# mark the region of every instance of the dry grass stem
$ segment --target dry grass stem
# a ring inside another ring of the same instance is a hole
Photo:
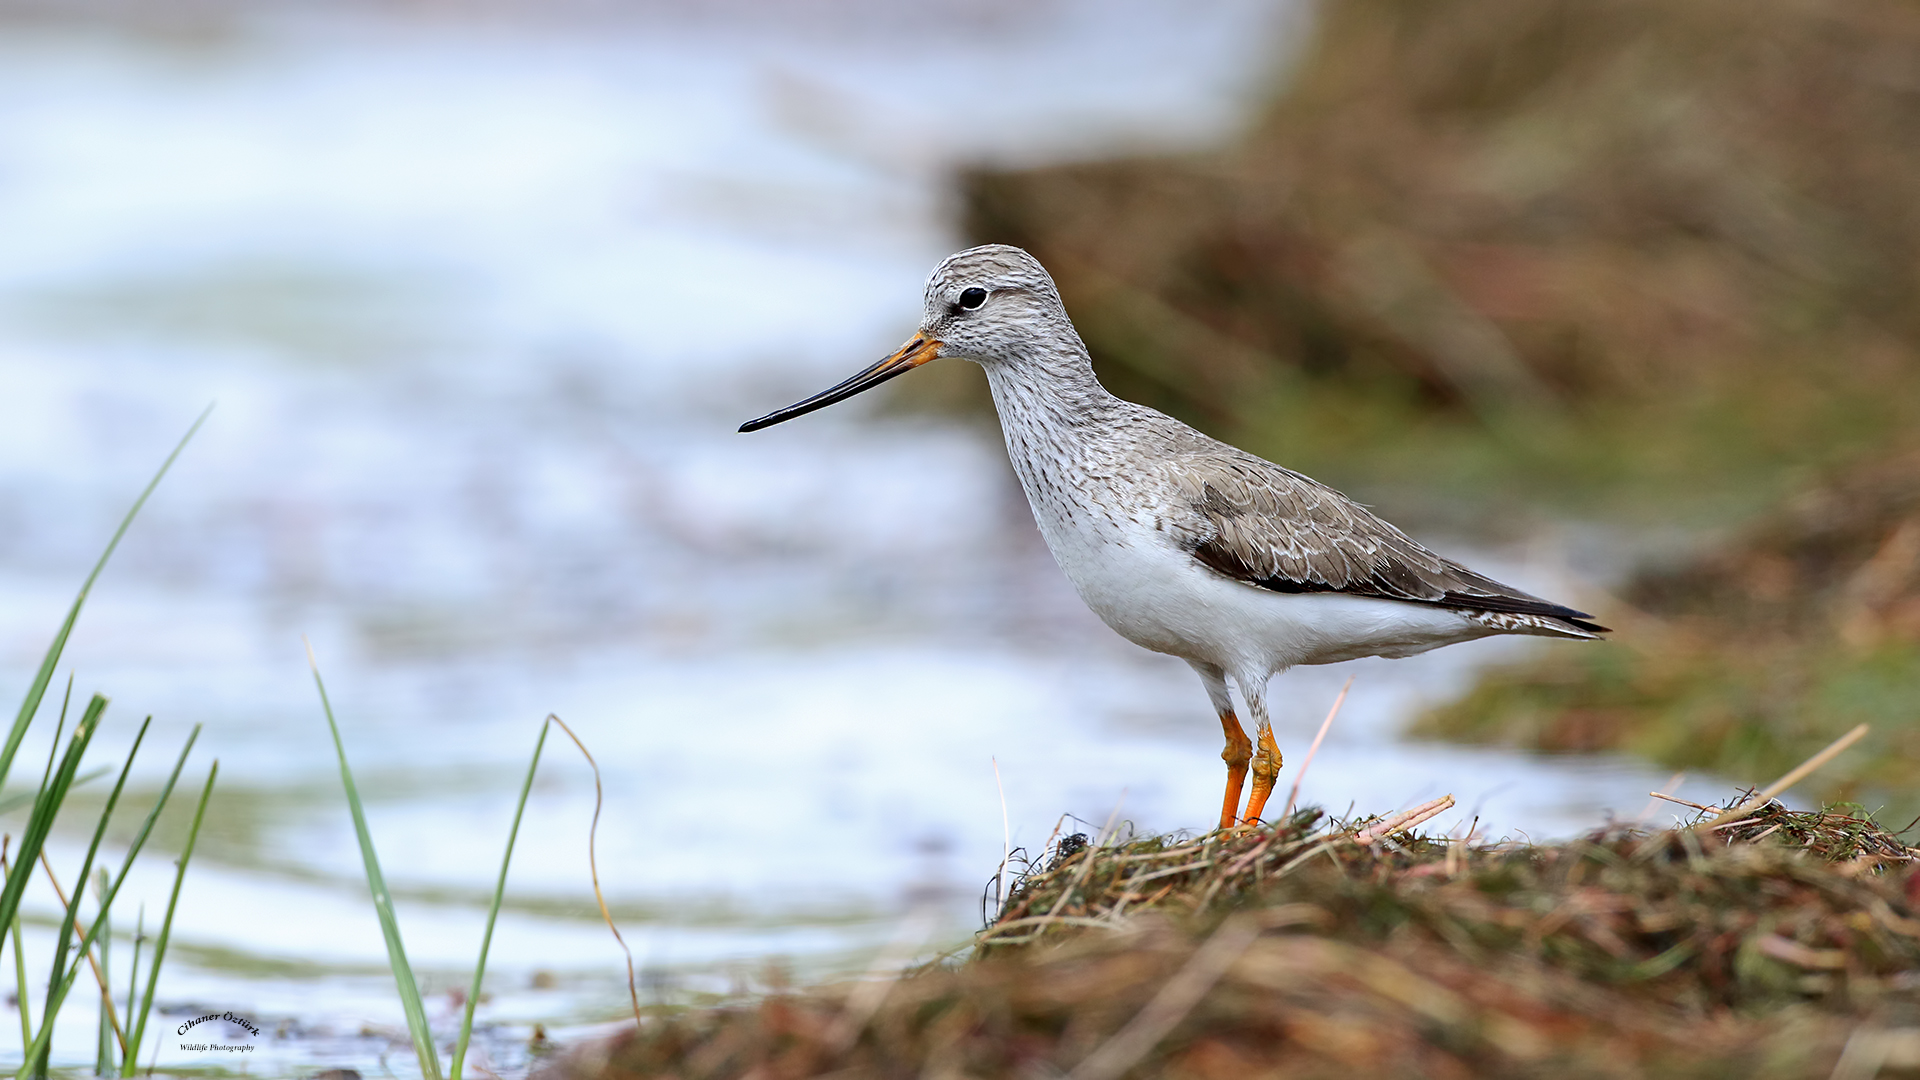
[[[1394,833],[1413,828],[1455,806],[1455,798],[1449,794],[1437,798],[1412,809],[1398,813],[1369,826],[1352,836],[1353,843],[1370,844],[1386,838]]]
[[[580,738],[556,714],[549,714],[546,719],[565,733],[586,759],[594,775],[596,799],[589,834],[589,859],[590,877],[599,911],[623,952],[627,969],[631,1005],[636,1024],[642,1020],[637,993],[637,980],[631,952],[610,913],[598,879],[596,850],[598,821],[603,808],[603,791],[601,778],[597,763]]]
[[[1633,820],[1632,824],[1636,827],[1643,826],[1652,816],[1658,808],[1658,803],[1664,797],[1658,792],[1650,792],[1651,799],[1643,809]],[[1684,781],[1686,776],[1685,771],[1675,773],[1663,787],[1663,790],[1677,790]]]
[[[1280,819],[1284,821],[1290,817],[1296,804],[1301,784],[1335,718],[1339,712],[1354,682],[1354,678],[1350,676],[1341,689],[1311,744],[1292,785]]]
[[[1006,894],[1006,874],[1011,858],[1010,819],[1001,775],[997,765],[997,756],[990,758],[992,764],[1003,820],[1003,855],[997,876],[996,897],[1004,898]]]
[[[1699,811],[1718,813],[1718,809],[1656,791],[1649,793],[1653,798],[1689,807]]]
[[[1759,793],[1746,801],[1721,813],[1714,821],[1714,825],[1727,818],[1743,814],[1768,802],[1832,760],[1836,756],[1868,734],[1871,726],[1862,723],[1843,735]]]
[[[127,1053],[127,1039],[112,1004],[112,994],[93,950],[87,950],[86,958],[100,991],[103,1012],[108,1018],[122,1054]],[[50,883],[63,910],[69,906],[69,900],[43,850],[40,854],[39,861]],[[86,940],[87,930],[76,915],[73,921],[73,929],[82,942]]]

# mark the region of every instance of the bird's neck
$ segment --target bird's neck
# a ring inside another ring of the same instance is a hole
[[[1042,428],[1072,442],[1108,423],[1121,403],[1097,381],[1085,346],[1076,338],[1036,347],[1020,357],[983,363],[997,410],[1010,439],[1015,428]]]
[[[1121,424],[1126,403],[1110,394],[1095,377],[1086,349],[1076,338],[1018,358],[984,364],[1012,464],[1045,530],[1047,517],[1073,518],[1073,507],[1064,500],[1068,489],[1082,486],[1074,481],[1088,471],[1091,453],[1100,433]]]

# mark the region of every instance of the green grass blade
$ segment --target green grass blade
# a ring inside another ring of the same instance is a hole
[[[510,863],[518,832],[549,728],[543,720],[515,811],[485,927],[471,987],[466,1003],[463,1020],[454,1049],[450,1074],[451,1080],[460,1080],[465,1055],[469,1044],[476,1008],[481,992],[483,977],[497,916],[501,906]]]
[[[150,836],[155,823],[169,800],[201,729],[197,724],[182,749],[162,791],[130,846],[119,873],[112,881],[101,902],[101,910],[109,911],[132,866]],[[81,943],[78,955],[55,985],[50,986],[48,996],[43,1006],[43,1023],[36,1044],[50,1038],[52,1026],[50,1020],[64,1003],[86,960],[86,955],[100,937],[105,925],[105,920],[97,919]],[[190,834],[186,854],[182,857],[180,874],[183,879],[185,860],[190,854],[199,828],[200,816],[203,812],[206,795],[203,794],[201,807],[194,820],[193,830]],[[129,1059],[137,1042],[128,1041]],[[148,717],[142,728],[142,738],[152,717]],[[154,973],[158,974],[158,958],[156,954]],[[71,911],[67,926],[72,927]],[[130,1020],[133,1005],[129,1000]],[[208,792],[213,781],[210,774]],[[115,800],[120,791],[116,785]],[[176,894],[180,885],[176,879]],[[120,782],[125,780],[124,770]],[[170,904],[169,921],[172,909]]]
[[[32,804],[37,797],[37,793],[24,790],[0,797],[0,816]],[[72,787],[78,788],[111,773],[111,766],[99,766],[78,774],[73,782]]]
[[[20,901],[53,822],[78,769],[79,763],[108,703],[106,698],[96,694],[72,735],[64,755],[37,797],[4,889],[0,889],[0,925],[7,925],[18,912]]]
[[[96,580],[134,519],[187,444],[206,420],[212,409],[210,404],[182,438],[129,510],[85,581],[50,646],[0,750],[0,785],[4,785],[15,755],[38,709],[74,626]]]
[[[119,889],[125,881],[132,864],[149,838],[158,819],[167,804],[200,733],[202,726],[196,723],[184,744],[161,792],[133,839],[103,906],[110,906]]]
[[[144,942],[144,903],[138,909],[135,934],[133,941],[133,955],[129,974],[125,1024],[124,1030],[131,1031],[137,997],[138,980],[141,948]],[[133,1061],[137,1059],[139,1047],[137,1043],[129,1042],[124,1056],[126,1061]]]
[[[95,694],[69,740],[66,751],[44,786],[30,815],[17,859],[0,894],[0,921],[10,921],[18,912],[20,901],[50,830],[108,702],[106,698]],[[22,1074],[30,1071],[35,1076],[45,1076],[45,1043],[52,1027],[48,1016],[49,1004],[43,1004],[40,1033],[23,1058]],[[70,922],[62,936],[63,945],[70,940]]]
[[[102,1004],[97,1019],[96,1076],[110,1076],[118,1071],[118,1042],[116,1034],[116,1011],[105,990],[110,985],[111,973],[110,961],[112,934],[110,911],[105,902],[109,885],[108,875],[104,867],[98,873],[95,883],[97,900],[101,903],[95,918],[101,928],[99,942],[99,967],[102,980]]]
[[[130,845],[119,872],[113,879],[101,903],[102,911],[109,910],[137,858],[151,834],[156,822],[167,804],[201,730],[201,725],[196,724],[185,743],[163,789]],[[68,972],[57,997],[50,992],[49,1002],[62,1001],[85,957],[86,950],[93,945],[101,929],[97,926],[90,929],[83,942],[80,954]],[[142,738],[151,720],[150,715],[142,728]],[[129,1001],[130,1015],[133,1006]],[[119,789],[116,785],[115,800]]]
[[[29,1003],[26,989],[27,976],[23,950],[20,918],[16,914],[11,923],[11,934],[14,946],[17,987],[17,1000],[22,1031],[22,1047],[29,1045],[32,1039],[32,1027]]]
[[[161,792],[130,844],[118,875],[114,877],[101,902],[101,910],[109,910],[137,858],[151,834],[156,822],[168,803],[186,762],[201,730],[201,725],[196,724],[185,743]],[[82,944],[81,954],[68,974],[66,985],[70,986],[87,949],[91,947],[99,933],[99,927],[91,928]],[[133,1007],[130,1000],[129,1011]]]
[[[43,1009],[42,1025],[50,1025],[60,1006],[54,994],[66,974],[68,952],[86,889],[102,841],[137,754],[151,723],[150,715],[142,724],[114,787],[101,814],[80,871],[59,933],[48,983],[48,997]],[[96,925],[103,920],[110,898],[103,893],[101,915],[95,919]],[[80,951],[80,959],[84,960],[87,950],[84,946]]]
[[[134,1028],[128,1039],[129,1053],[121,1064],[121,1077],[132,1077],[137,1064],[134,1052],[143,1042],[145,1029],[152,1005],[181,888],[217,775],[219,764],[217,759],[213,762],[194,815],[183,853],[177,863],[177,871],[166,912],[156,941],[145,992]]]
[[[60,755],[60,741],[64,732],[72,695],[73,679],[70,675],[59,713],[55,735],[49,746],[49,754],[39,786],[25,801],[36,805],[43,799],[52,780],[56,763]],[[30,880],[32,871],[30,863],[24,874],[20,888],[23,893],[26,883]],[[39,819],[35,813],[29,813],[29,829]],[[11,887],[13,874],[10,868],[7,873],[7,887]],[[18,899],[13,909],[17,917]],[[4,896],[4,889],[0,889],[0,897]]]
[[[117,888],[103,884],[99,912],[86,934],[71,965],[67,961],[75,925],[98,851],[132,766],[151,724],[151,715],[142,724],[115,785],[102,812],[60,927],[41,1018],[42,1037],[36,1038],[36,1045],[48,1038],[57,1015],[95,942],[101,939],[109,926],[108,913]],[[101,1021],[104,1028],[109,1022],[103,1014]],[[44,1062],[38,1062],[37,1069],[44,1069]],[[96,695],[95,701],[105,701]],[[37,1061],[30,1056],[28,1062]]]
[[[416,979],[407,960],[388,889],[384,880],[341,738],[310,644],[308,656],[339,760],[342,779],[363,858],[366,878],[385,939],[391,968],[407,1019],[412,1041],[425,1080],[442,1080],[437,1053]]]
[[[43,770],[43,776],[39,785],[35,790],[31,801],[37,801],[45,791],[52,776],[59,757],[62,736],[64,735],[72,695],[73,677],[71,672],[58,716],[55,734],[49,745],[49,755]]]
[[[114,877],[101,902],[101,911],[108,911],[130,872],[131,867],[149,838],[157,820],[167,804],[201,730],[201,725],[196,724],[185,743],[160,794],[129,847],[118,875]],[[81,944],[80,953],[55,991],[51,989],[43,1011],[51,1015],[59,1010],[79,973],[87,952],[99,937],[103,928],[103,920],[96,920]],[[194,829],[187,842],[189,855],[199,827],[199,815],[196,814]],[[137,1043],[129,1042],[127,1046],[130,1060]],[[130,1024],[132,1019],[133,1003],[130,996],[128,1007]],[[141,730],[142,739],[152,717],[148,717]],[[184,875],[184,855],[180,874]],[[120,782],[125,780],[124,770]],[[116,801],[119,789],[116,785]],[[138,749],[138,740],[134,749]]]

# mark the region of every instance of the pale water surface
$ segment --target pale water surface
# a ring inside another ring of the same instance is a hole
[[[945,913],[932,946],[961,942],[1003,849],[997,758],[1014,845],[1042,846],[1064,813],[1151,829],[1206,826],[1219,793],[1219,734],[1188,668],[1121,643],[1083,609],[1044,553],[992,431],[923,418],[876,418],[864,401],[748,438],[734,426],[862,367],[912,330],[925,271],[955,245],[945,177],[957,161],[1038,160],[1220,140],[1243,118],[1293,23],[1276,1],[1240,0],[1203,9],[1143,1],[963,7],[965,18],[819,6],[805,22],[640,17],[595,27],[455,24],[280,12],[186,36],[41,25],[0,30],[0,691],[17,694],[112,525],[176,437],[210,400],[219,405],[104,575],[67,656],[78,689],[114,699],[92,759],[113,762],[149,712],[155,728],[136,781],[142,806],[192,724],[206,725],[188,777],[220,758],[220,788],[186,888],[147,1060],[281,1075],[332,1064],[413,1074],[402,1023],[300,638],[309,635],[327,675],[412,952],[450,1032],[517,786],[542,716],[561,714],[598,756],[607,793],[598,843],[602,878],[653,999],[753,987],[779,964],[803,978],[862,968],[916,903]],[[1513,647],[1485,642],[1415,659],[1295,672],[1277,687],[1280,736],[1296,758],[1347,674],[1355,695],[1304,785],[1307,800],[1382,812],[1450,790],[1491,833],[1563,834],[1642,807],[1659,776],[1619,763],[1399,743],[1397,726]],[[569,743],[550,740],[493,950],[483,1061],[514,1072],[533,1021],[577,1036],[626,1007],[625,965],[594,913],[585,862],[593,778]],[[227,1010],[263,1028],[247,1058],[180,1049],[185,1018]],[[1479,552],[1487,567],[1542,590],[1569,586],[1548,545],[1536,558]],[[55,1047],[61,1063],[92,1061],[93,1002],[77,993]],[[163,905],[172,867],[163,844],[133,878],[151,921]],[[45,965],[54,907],[36,890],[26,955]],[[78,812],[55,837],[56,867],[73,874],[84,841]],[[43,726],[15,768],[16,787],[47,752]]]

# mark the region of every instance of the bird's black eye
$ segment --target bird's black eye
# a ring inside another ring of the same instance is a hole
[[[985,301],[988,295],[987,290],[977,287],[972,287],[962,291],[958,298],[958,305],[961,309],[970,310],[979,308]]]

